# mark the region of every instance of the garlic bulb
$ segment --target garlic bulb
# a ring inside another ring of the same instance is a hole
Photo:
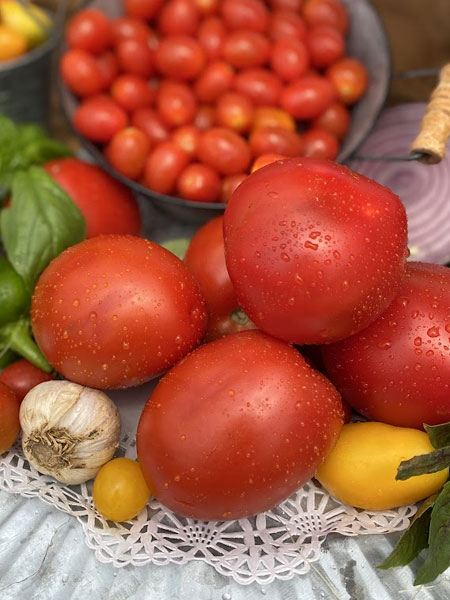
[[[20,408],[20,422],[23,432],[22,445],[25,456],[31,464],[41,473],[49,475],[66,484],[79,484],[94,477],[102,465],[111,459],[119,442],[121,422],[119,413],[115,405],[105,393],[67,381],[49,381],[37,385],[25,396]]]

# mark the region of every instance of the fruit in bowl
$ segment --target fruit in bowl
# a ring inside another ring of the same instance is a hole
[[[16,0],[2,0],[0,3],[0,62],[16,58],[24,54],[28,51],[42,44],[47,40],[49,32],[52,26],[52,22],[49,16],[42,8],[31,2],[20,2]]]

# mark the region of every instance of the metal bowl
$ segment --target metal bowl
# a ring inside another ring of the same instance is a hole
[[[364,96],[352,110],[352,119],[350,129],[341,147],[340,152],[336,160],[342,162],[349,158],[364,140],[372,128],[385,102],[389,90],[391,73],[390,49],[387,36],[382,22],[369,0],[344,0],[350,19],[350,28],[347,39],[347,54],[359,58],[365,65],[370,75],[370,85]],[[109,164],[98,146],[82,137],[75,131],[83,146],[88,152],[105,170],[128,186],[139,196],[152,202],[154,206],[179,221],[201,224],[224,211],[225,203],[207,203],[187,201],[182,199],[157,193],[117,173]],[[89,2],[89,6],[100,10],[112,18],[122,15],[122,0],[94,0]],[[60,87],[63,109],[70,123],[78,103],[77,99],[60,80]]]

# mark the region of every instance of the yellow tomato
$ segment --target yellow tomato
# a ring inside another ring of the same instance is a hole
[[[296,124],[291,115],[282,109],[266,106],[255,107],[254,115],[253,128],[254,131],[258,129],[269,127],[281,127],[293,131],[296,129]]]
[[[422,454],[426,454],[434,450],[426,433],[415,429],[397,427],[376,422],[364,422],[344,425],[334,448],[320,467],[316,475],[317,479],[330,494],[342,502],[357,507],[370,510],[384,510],[416,502],[429,496],[441,489],[448,477],[448,468],[433,474],[415,476],[403,481],[399,481],[395,479],[400,462]]]
[[[27,43],[25,37],[21,34],[6,26],[0,24],[0,61],[12,59],[17,57],[25,53],[27,48]]]
[[[128,458],[116,458],[102,466],[95,479],[93,489],[93,497],[94,503],[99,512],[107,519],[119,522],[132,519],[145,507],[150,497],[150,491],[143,477],[141,469],[138,463]]]

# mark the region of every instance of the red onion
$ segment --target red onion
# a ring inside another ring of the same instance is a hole
[[[400,197],[406,209],[408,220],[408,241],[411,254],[410,259],[441,264],[450,262],[450,151],[447,147],[447,156],[438,165],[425,165],[416,161],[403,162],[398,160],[394,162],[358,160],[349,160],[348,165],[354,170],[376,181],[389,188]],[[418,133],[426,107],[426,103],[406,103],[384,110],[372,132],[357,152],[358,155],[377,156],[404,156],[408,155],[410,145]]]

